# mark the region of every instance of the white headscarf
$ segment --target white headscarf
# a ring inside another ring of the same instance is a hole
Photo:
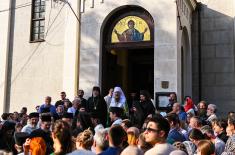
[[[116,101],[115,102],[115,97],[114,96],[115,92],[119,92],[120,94],[120,98],[119,103],[122,103],[124,105],[126,102],[126,98],[121,88],[119,87],[115,87],[114,90],[112,97],[110,106],[113,105],[115,105]]]

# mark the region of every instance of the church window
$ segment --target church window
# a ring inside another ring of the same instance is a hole
[[[31,24],[31,32],[30,41],[33,42],[44,41],[44,37],[45,23],[45,0],[32,0],[32,7]]]

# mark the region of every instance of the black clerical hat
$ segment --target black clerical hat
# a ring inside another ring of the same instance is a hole
[[[29,138],[41,137],[44,138],[45,134],[45,132],[41,129],[37,129],[35,130],[34,130],[30,133]]]
[[[68,118],[73,119],[73,113],[64,113],[62,117],[63,118]]]
[[[100,92],[100,88],[98,86],[94,86],[92,90],[95,91],[95,90]]]
[[[42,122],[51,122],[51,115],[42,115],[41,118]]]
[[[35,112],[33,112],[29,114],[29,118],[38,117],[39,117],[39,113]]]
[[[118,115],[122,115],[123,111],[123,109],[119,107],[110,107],[109,110],[110,112],[115,113]]]
[[[14,139],[16,144],[20,146],[24,146],[23,145],[25,142],[28,137],[29,139],[29,134],[26,132],[16,132],[14,135]]]

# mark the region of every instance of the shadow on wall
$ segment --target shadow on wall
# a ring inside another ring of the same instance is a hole
[[[204,100],[217,105],[218,109],[218,113],[224,116],[230,111],[235,109],[235,73],[234,68],[235,66],[234,61],[235,57],[234,32],[234,18],[225,14],[219,12],[207,7],[208,6],[201,4],[200,19],[198,19],[198,14],[195,12],[193,16],[192,35],[192,44],[193,76],[193,96],[196,103],[200,100]],[[199,38],[199,33],[201,33],[200,41]]]

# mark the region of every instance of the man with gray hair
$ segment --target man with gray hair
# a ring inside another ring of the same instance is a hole
[[[207,115],[208,117],[206,121],[210,122],[210,124],[213,120],[217,119],[217,117],[215,113],[216,113],[216,105],[214,104],[209,104],[207,110]]]
[[[100,154],[109,147],[109,143],[107,139],[108,134],[108,130],[106,129],[101,129],[97,131],[94,136],[94,140],[93,147],[95,151],[96,154]]]

